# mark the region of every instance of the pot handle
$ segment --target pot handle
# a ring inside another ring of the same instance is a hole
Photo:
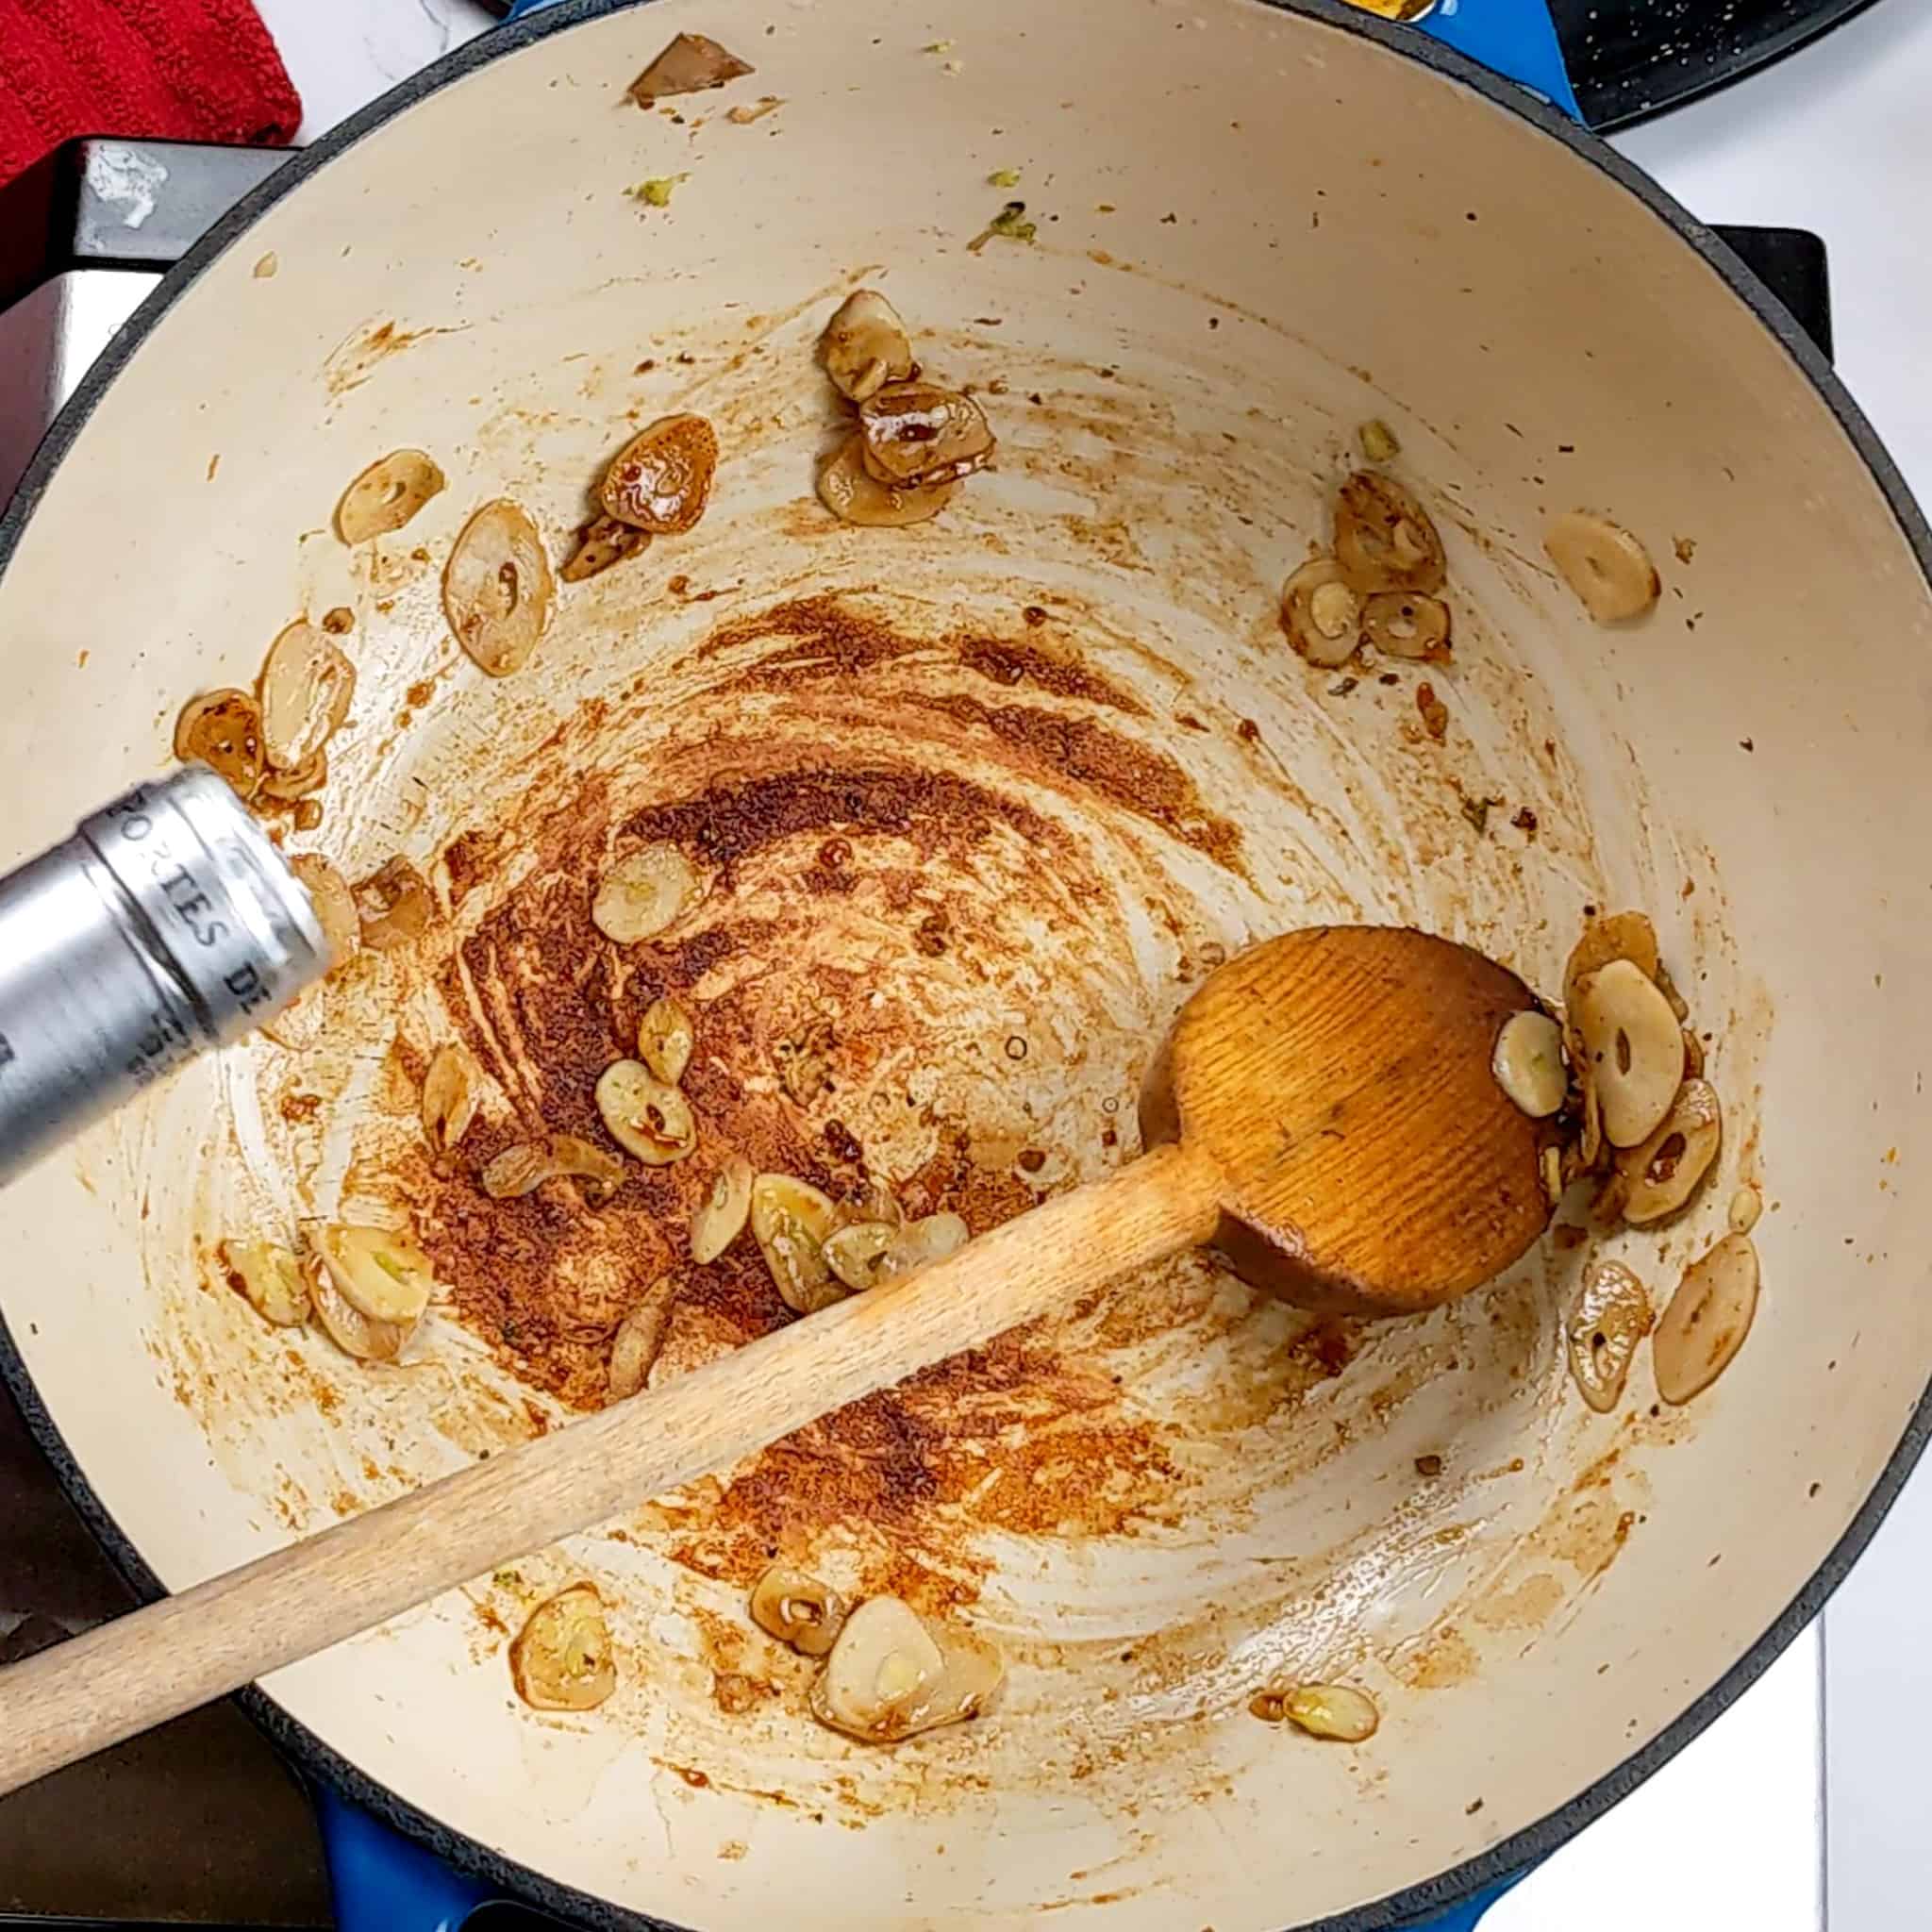
[[[492,1895],[490,1890],[323,1786],[311,1789],[330,1881],[337,1932],[454,1932]]]

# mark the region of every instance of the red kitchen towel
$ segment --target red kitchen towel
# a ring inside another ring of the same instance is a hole
[[[272,41],[250,0],[0,0],[0,186],[73,135],[104,135],[281,144],[291,139],[301,117],[301,104]]]

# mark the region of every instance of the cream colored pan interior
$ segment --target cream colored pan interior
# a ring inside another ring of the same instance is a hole
[[[557,32],[429,93],[301,182],[179,293],[78,432],[0,580],[0,803],[13,857],[164,759],[185,697],[252,676],[290,618],[346,608],[361,683],[308,846],[360,874],[400,849],[436,878],[447,915],[431,941],[332,986],[312,1038],[206,1064],[7,1193],[0,1309],[36,1387],[101,1504],[167,1585],[183,1586],[594,1401],[610,1324],[666,1268],[685,1279],[660,1376],[779,1318],[749,1251],[702,1280],[682,1254],[701,1162],[636,1186],[595,1223],[504,1219],[494,1250],[465,1218],[481,1197],[427,1169],[413,1121],[423,1055],[460,1026],[495,1057],[499,1118],[580,1128],[591,1071],[643,992],[671,985],[698,1015],[706,1134],[836,1178],[834,1119],[901,1195],[987,1222],[1132,1154],[1137,1077],[1191,982],[1251,937],[1322,919],[1413,922],[1491,949],[1552,994],[1587,906],[1649,911],[1731,1109],[1721,1174],[1684,1224],[1610,1241],[1664,1299],[1745,1179],[1762,1184],[1764,1295],[1741,1356],[1692,1406],[1658,1408],[1646,1348],[1618,1414],[1591,1414],[1565,1378],[1556,1313],[1591,1249],[1548,1253],[1455,1309],[1379,1331],[1309,1323],[1191,1260],[805,1438],[270,1681],[290,1715],[405,1802],[548,1880],[687,1926],[1085,1924],[1260,1932],[1379,1900],[1457,1864],[1567,1803],[1675,1721],[1749,1650],[1824,1560],[1899,1444],[1932,1363],[1922,1158],[1929,598],[1911,547],[1849,437],[1797,364],[1703,258],[1608,173],[1477,92],[1328,21],[1238,0],[984,0],[973,8],[666,0]],[[492,496],[526,505],[560,560],[602,463],[637,425],[676,408],[711,418],[724,456],[703,525],[562,597],[531,667],[486,680],[446,633],[437,580],[455,531]],[[998,1715],[889,1752],[844,1742],[803,1714],[806,1667],[750,1630],[743,1587],[777,1548],[857,1591],[894,1588],[993,1637],[1013,1665]],[[907,532],[841,527],[811,494],[838,415],[812,344],[843,292],[886,289],[936,375],[978,385],[1001,454],[939,520]],[[1314,673],[1286,649],[1274,608],[1374,416],[1449,543],[1454,662]],[[403,1368],[358,1367],[319,1334],[269,1331],[220,1278],[211,1243],[350,1208],[416,1218],[453,1289]],[[506,1638],[539,1596],[584,1576],[611,1602],[622,1688],[597,1713],[543,1718],[511,1694]],[[591,883],[641,824],[705,854],[708,895],[675,942],[618,960],[584,922]],[[1600,509],[1639,534],[1666,580],[1651,620],[1593,627],[1541,557],[1549,514]],[[401,535],[351,553],[329,526],[348,478],[397,445],[433,453],[449,485]],[[1367,1685],[1384,1721],[1361,1749],[1323,1746],[1251,1718],[1249,1694],[1278,1673]],[[718,38],[757,74],[646,114],[624,89],[677,29]],[[803,1041],[832,1082],[801,1104],[773,1075]],[[969,245],[1014,197],[1039,234]],[[1441,743],[1421,724],[1424,680],[1449,714]]]

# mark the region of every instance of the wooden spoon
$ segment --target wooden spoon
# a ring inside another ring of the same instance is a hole
[[[852,1297],[667,1383],[0,1671],[0,1791],[12,1789],[363,1631],[447,1590],[751,1454],[808,1422],[1158,1260],[1211,1241],[1245,1278],[1309,1307],[1387,1315],[1421,1310],[1490,1279],[1533,1244],[1548,1220],[1539,1161],[1555,1125],[1527,1119],[1504,1096],[1490,1069],[1496,1036],[1508,1016],[1538,1004],[1515,975],[1466,948],[1402,929],[1307,929],[1254,947],[1215,973],[1189,1001],[1149,1074],[1141,1109],[1149,1152],[1112,1176],[1057,1196],[907,1280]]]

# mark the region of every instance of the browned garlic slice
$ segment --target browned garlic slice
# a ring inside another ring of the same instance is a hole
[[[645,1300],[625,1316],[614,1335],[608,1368],[607,1400],[613,1402],[626,1399],[641,1390],[660,1351],[665,1334],[676,1285],[669,1276],[656,1284]]]
[[[1683,1032],[1661,991],[1631,960],[1614,960],[1585,979],[1578,988],[1574,1024],[1586,1055],[1582,1074],[1601,1104],[1604,1137],[1616,1148],[1631,1148],[1644,1141],[1665,1118],[1684,1076]]]
[[[639,1159],[652,1166],[671,1165],[687,1158],[697,1146],[697,1127],[688,1102],[678,1089],[657,1078],[642,1063],[625,1058],[609,1065],[598,1080],[594,1095],[600,1115],[614,1139]]]
[[[816,1577],[785,1565],[774,1565],[761,1575],[752,1592],[749,1610],[754,1622],[770,1635],[806,1656],[823,1657],[832,1649],[845,1623],[846,1609],[841,1595]]]
[[[602,514],[578,529],[576,546],[558,573],[563,581],[575,583],[591,578],[647,548],[652,540],[649,532]]]
[[[1622,1209],[1623,1219],[1633,1225],[1655,1222],[1681,1208],[1713,1167],[1719,1154],[1722,1136],[1722,1108],[1715,1089],[1700,1078],[1685,1080],[1663,1121],[1641,1144],[1620,1155],[1616,1165],[1627,1183]]]
[[[817,1188],[789,1175],[761,1173],[752,1187],[750,1216],[751,1228],[786,1306],[802,1314],[813,1313],[843,1298],[846,1290],[833,1279],[823,1248],[839,1224],[836,1205]]]
[[[810,1708],[821,1722],[864,1741],[890,1742],[980,1714],[996,1694],[1004,1676],[1004,1662],[991,1645],[967,1632],[946,1632],[942,1642],[901,1600],[886,1596],[869,1599],[849,1615],[810,1694]]]
[[[1653,1362],[1658,1393],[1673,1406],[1687,1403],[1715,1381],[1740,1349],[1752,1324],[1759,1289],[1758,1258],[1753,1242],[1742,1234],[1726,1234],[1687,1270],[1657,1328],[1653,1344]]]
[[[178,758],[207,762],[244,801],[254,796],[262,779],[265,762],[259,709],[253,696],[240,689],[228,688],[204,693],[191,700],[177,718],[173,745]]]
[[[648,108],[660,99],[710,89],[757,71],[705,34],[680,33],[657,56],[630,86],[627,96],[641,108]]]
[[[696,895],[698,881],[691,864],[675,844],[659,841],[621,857],[605,872],[592,904],[591,918],[598,930],[617,943],[627,944],[656,936],[681,917]]]
[[[1449,607],[1438,598],[1414,592],[1388,591],[1369,596],[1362,608],[1362,625],[1367,642],[1386,655],[1407,660],[1424,660],[1448,651],[1452,626]]]
[[[1660,580],[1647,551],[1630,533],[1607,519],[1583,512],[1570,512],[1554,518],[1545,532],[1544,550],[1594,622],[1607,624],[1638,618],[1651,609],[1660,597]]]
[[[261,796],[282,802],[295,803],[311,797],[325,785],[328,772],[327,750],[320,747],[307,758],[287,772],[271,770],[264,774],[260,786]]]
[[[646,426],[621,450],[608,466],[599,492],[604,510],[611,518],[655,534],[682,534],[696,526],[707,508],[719,457],[717,436],[707,419],[688,413],[664,417]]]
[[[331,970],[341,966],[358,951],[362,942],[362,929],[353,891],[340,872],[321,855],[307,853],[294,855],[289,859],[290,869],[308,892],[329,951]]]
[[[944,508],[958,486],[951,482],[926,486],[891,487],[876,480],[864,466],[862,438],[856,432],[820,466],[817,491],[827,508],[842,521],[862,527],[904,527],[927,521]]]
[[[442,582],[443,608],[452,633],[468,655],[490,676],[505,676],[521,669],[528,660],[548,625],[555,601],[555,580],[540,532],[529,515],[514,502],[500,498],[478,508],[460,532],[446,562]]]
[[[1412,491],[1383,473],[1357,472],[1341,486],[1335,510],[1335,554],[1347,582],[1361,594],[1395,591],[1432,594],[1441,590],[1446,576],[1445,554],[1437,528]]]
[[[674,997],[660,996],[646,1011],[639,1026],[639,1057],[656,1077],[673,1086],[679,1084],[690,1063],[694,1046],[694,1031],[691,1015]]]
[[[690,1235],[692,1260],[704,1265],[716,1260],[735,1241],[749,1219],[755,1177],[753,1167],[743,1156],[735,1153],[728,1156],[693,1213]]]
[[[900,317],[882,294],[863,288],[847,297],[831,318],[820,341],[821,357],[829,378],[841,393],[856,403],[863,403],[887,383],[907,380],[913,375],[914,365],[908,338]]]
[[[1550,1016],[1533,1008],[1513,1014],[1499,1030],[1492,1056],[1492,1074],[1507,1097],[1524,1114],[1534,1119],[1547,1118],[1560,1110],[1568,1091],[1568,1074],[1561,1049],[1561,1029]]]
[[[271,647],[260,679],[262,744],[268,762],[279,771],[293,771],[318,753],[346,718],[356,686],[356,668],[327,633],[301,618],[283,628]]]
[[[501,1151],[485,1166],[479,1180],[484,1192],[494,1199],[521,1198],[553,1177],[574,1177],[586,1181],[588,1197],[596,1205],[608,1200],[624,1179],[625,1171],[622,1161],[577,1137],[558,1132],[536,1142],[515,1144]]]
[[[446,1042],[436,1049],[424,1077],[421,1100],[421,1115],[425,1135],[433,1152],[440,1158],[450,1154],[468,1132],[479,1109],[483,1078],[482,1070],[467,1047],[458,1042]]]
[[[329,1283],[353,1308],[373,1323],[388,1324],[408,1330],[421,1318],[436,1286],[431,1264],[408,1237],[379,1227],[351,1224],[331,1224],[322,1230],[317,1249]]]
[[[956,482],[985,467],[994,454],[995,439],[976,400],[965,394],[921,382],[900,382],[882,387],[859,405],[858,419],[863,466],[878,482],[896,489]]]
[[[445,488],[445,478],[439,465],[425,451],[404,448],[389,454],[369,466],[351,482],[338,505],[335,517],[337,532],[343,542],[352,546],[372,538],[405,526],[427,502]]]
[[[1340,564],[1333,558],[1318,557],[1301,565],[1283,584],[1280,602],[1282,626],[1295,651],[1312,665],[1333,670],[1352,658],[1360,644],[1362,609],[1361,597],[1344,581]]]
[[[437,917],[436,902],[427,882],[410,861],[398,855],[352,889],[362,943],[379,951],[408,944],[427,931]]]
[[[1379,1726],[1379,1712],[1373,1699],[1356,1688],[1341,1684],[1300,1685],[1287,1697],[1283,1713],[1290,1723],[1313,1737],[1354,1744],[1368,1740]]]
[[[1565,1323],[1566,1348],[1573,1378],[1589,1406],[1599,1413],[1609,1413],[1620,1401],[1638,1344],[1650,1330],[1654,1317],[1643,1283],[1628,1267],[1612,1259],[1591,1263],[1580,1283]]]
[[[308,1320],[312,1300],[295,1256],[284,1246],[260,1240],[243,1241],[223,1241],[218,1251],[224,1265],[249,1303],[263,1319],[275,1325],[298,1326]]]
[[[1574,1008],[1580,982],[1615,959],[1628,959],[1647,977],[1657,979],[1659,970],[1658,945],[1653,924],[1644,913],[1632,911],[1599,917],[1590,923],[1573,949],[1565,965],[1563,998],[1566,1009]]]
[[[588,1582],[572,1585],[537,1607],[510,1644],[508,1660],[516,1693],[534,1709],[581,1711],[594,1708],[608,1699],[616,1689],[617,1677],[609,1633],[599,1591]]]

